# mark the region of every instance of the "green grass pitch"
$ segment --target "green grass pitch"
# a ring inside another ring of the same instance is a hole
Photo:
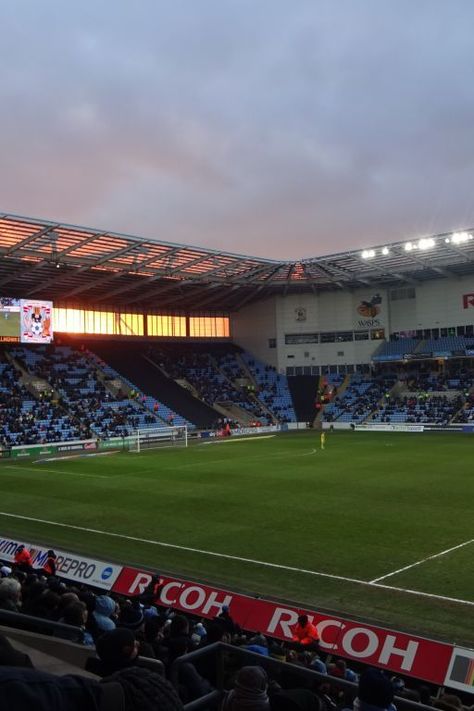
[[[274,437],[159,450],[41,463],[7,460],[0,464],[1,511],[198,549],[203,552],[192,552],[23,520],[0,515],[0,533],[101,557],[188,576],[242,591],[281,598],[468,645],[474,645],[473,607],[474,597],[474,437],[458,434],[329,433],[325,451],[320,451],[318,434],[305,432]],[[379,581],[388,588],[363,584],[464,543],[461,547]],[[247,562],[207,555],[205,551],[252,559]],[[336,575],[347,580],[316,575],[301,570]],[[438,596],[432,597],[410,593],[406,589]],[[285,567],[271,568],[260,562],[274,563]]]

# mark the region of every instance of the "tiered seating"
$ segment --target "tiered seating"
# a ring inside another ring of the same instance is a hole
[[[68,346],[41,346],[33,349],[18,347],[12,350],[12,355],[25,365],[29,372],[47,381],[60,396],[59,405],[65,407],[76,424],[76,429],[82,437],[97,436],[103,438],[128,435],[138,428],[157,425],[157,417],[143,409],[141,402],[123,397],[119,399],[114,398],[98,377],[95,364],[88,358],[86,353],[75,351]],[[71,439],[72,433],[70,428],[61,427],[60,436],[53,439]]]
[[[139,428],[154,427],[165,425],[187,426],[191,429],[196,427],[185,418],[173,411],[163,403],[150,396],[143,393],[129,380],[106,363],[93,352],[87,351],[88,358],[110,379],[119,379],[135,392],[141,405],[155,416],[151,420],[149,415],[142,418],[138,425]],[[136,404],[136,400],[132,401]]]
[[[5,446],[42,443],[77,438],[80,434],[80,429],[70,416],[56,404],[52,403],[49,395],[43,395],[40,401],[35,400],[18,379],[18,373],[9,363],[0,363],[0,442]]]
[[[186,380],[193,387],[199,398],[212,407],[215,403],[231,403],[240,407],[250,414],[255,421],[259,421],[263,424],[270,424],[271,418],[267,412],[256,403],[247,390],[233,381],[241,377],[246,377],[236,359],[234,353],[231,349],[202,350],[198,351],[186,347],[178,349],[168,350],[162,347],[155,347],[150,350],[150,354],[155,362],[160,363],[169,376],[177,380]]]
[[[256,394],[259,400],[262,401],[269,410],[276,415],[281,422],[296,422],[296,417],[289,389],[286,375],[279,374],[273,366],[267,365],[256,359],[247,352],[241,354],[242,359],[258,384],[259,390]]]
[[[424,352],[431,353],[435,356],[449,354],[454,351],[463,351],[466,347],[466,338],[463,336],[449,336],[445,337],[441,337],[437,339],[424,340],[420,346],[420,351]]]
[[[382,343],[373,356],[373,361],[381,361],[400,360],[404,355],[413,353],[420,343],[419,339],[409,338],[401,339],[397,341],[389,341]]]
[[[325,407],[323,418],[325,422],[352,422],[356,424],[361,423],[375,411],[381,398],[393,387],[395,380],[395,376],[379,377],[373,379],[368,376],[363,376],[359,374],[351,375],[351,380],[345,391],[341,397],[336,396],[332,402]]]
[[[402,422],[420,424],[432,424],[447,425],[462,406],[463,398],[457,397],[449,399],[445,396],[440,396],[415,395],[391,400],[384,405],[373,419],[374,422],[384,422],[391,423]]]

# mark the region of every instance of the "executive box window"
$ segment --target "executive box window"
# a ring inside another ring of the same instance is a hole
[[[151,314],[147,316],[147,332],[149,336],[166,337],[186,337],[186,316],[162,315],[155,315]]]
[[[320,342],[323,343],[334,343],[336,339],[336,334],[333,332],[327,332],[325,333],[321,333],[320,336]]]
[[[66,333],[132,336],[144,336],[144,319],[143,314],[133,313],[124,313],[109,311],[100,311],[61,307],[53,307],[53,316],[56,331]]]
[[[287,345],[310,344],[319,343],[319,334],[315,333],[304,333],[300,334],[285,334],[285,344]]]
[[[369,331],[356,331],[354,334],[355,341],[364,341],[369,340]]]
[[[384,329],[376,329],[371,331],[371,340],[383,340],[385,337]]]
[[[353,332],[351,331],[346,331],[344,332],[336,332],[335,337],[335,341],[338,342],[350,342],[354,340]]]

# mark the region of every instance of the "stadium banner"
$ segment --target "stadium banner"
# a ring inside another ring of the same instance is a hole
[[[122,566],[93,559],[74,553],[67,552],[60,549],[54,549],[57,556],[56,562],[57,576],[76,583],[82,583],[105,590],[111,590],[122,570]],[[25,544],[32,556],[34,568],[41,569],[46,562],[48,548],[37,544],[5,538],[0,538],[0,559],[10,563],[14,561],[15,552],[20,544]]]
[[[352,429],[352,424],[349,422],[334,422],[322,422],[322,430],[342,430],[346,431]]]
[[[251,427],[243,427],[237,428],[231,431],[233,436],[240,436],[245,435],[273,433],[278,432],[282,430],[282,425],[267,425],[269,426]]]
[[[20,445],[11,447],[10,454],[11,458],[21,458],[37,456],[41,456],[59,453],[73,451],[89,450],[97,448],[97,440],[92,439],[86,440],[68,441],[64,442],[46,443],[42,445]]]
[[[362,424],[354,426],[355,431],[380,432],[424,432],[424,425],[407,424],[399,423],[400,424],[380,423],[374,423],[372,424]]]
[[[474,650],[459,647],[455,647],[452,652],[452,656],[446,676],[445,681],[446,686],[460,690],[470,694],[474,694]]]
[[[355,660],[436,684],[444,684],[453,650],[453,645],[378,627],[329,614],[290,606],[258,598],[254,598],[213,587],[163,575],[159,581],[163,584],[159,602],[164,606],[209,619],[215,618],[221,611],[223,605],[229,606],[232,618],[245,630],[257,632],[285,641],[292,640],[292,631],[300,614],[307,614],[319,630],[321,649],[341,657]],[[152,573],[125,566],[112,588],[113,592],[128,596],[140,595],[152,579]]]

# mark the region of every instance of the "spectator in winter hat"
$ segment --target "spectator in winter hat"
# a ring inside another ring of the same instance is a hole
[[[98,595],[95,601],[95,606],[93,616],[99,632],[104,632],[112,630],[116,627],[115,623],[111,618],[115,611],[115,603],[113,599],[106,595]]]
[[[267,691],[268,687],[268,678],[264,669],[257,666],[245,666],[240,669],[237,675],[234,687],[226,696],[221,707],[221,711],[251,711],[270,711],[270,703]]]
[[[374,711],[378,709],[394,709],[393,703],[394,694],[393,687],[389,679],[380,670],[374,669],[366,669],[359,678],[358,695],[354,702],[354,707],[355,711]]]
[[[139,649],[139,645],[132,631],[124,628],[116,628],[101,635],[96,641],[96,651],[100,661],[99,665],[95,663],[88,664],[88,670],[101,676],[106,676],[112,674],[117,671],[135,664]]]
[[[143,629],[145,620],[143,612],[139,606],[135,606],[131,604],[126,604],[121,608],[119,619],[117,623],[117,627],[122,627],[136,631]]]
[[[124,698],[124,711],[183,711],[183,705],[171,683],[161,676],[145,668],[131,666],[121,670],[101,681],[107,686],[111,683],[118,683],[122,687]]]

